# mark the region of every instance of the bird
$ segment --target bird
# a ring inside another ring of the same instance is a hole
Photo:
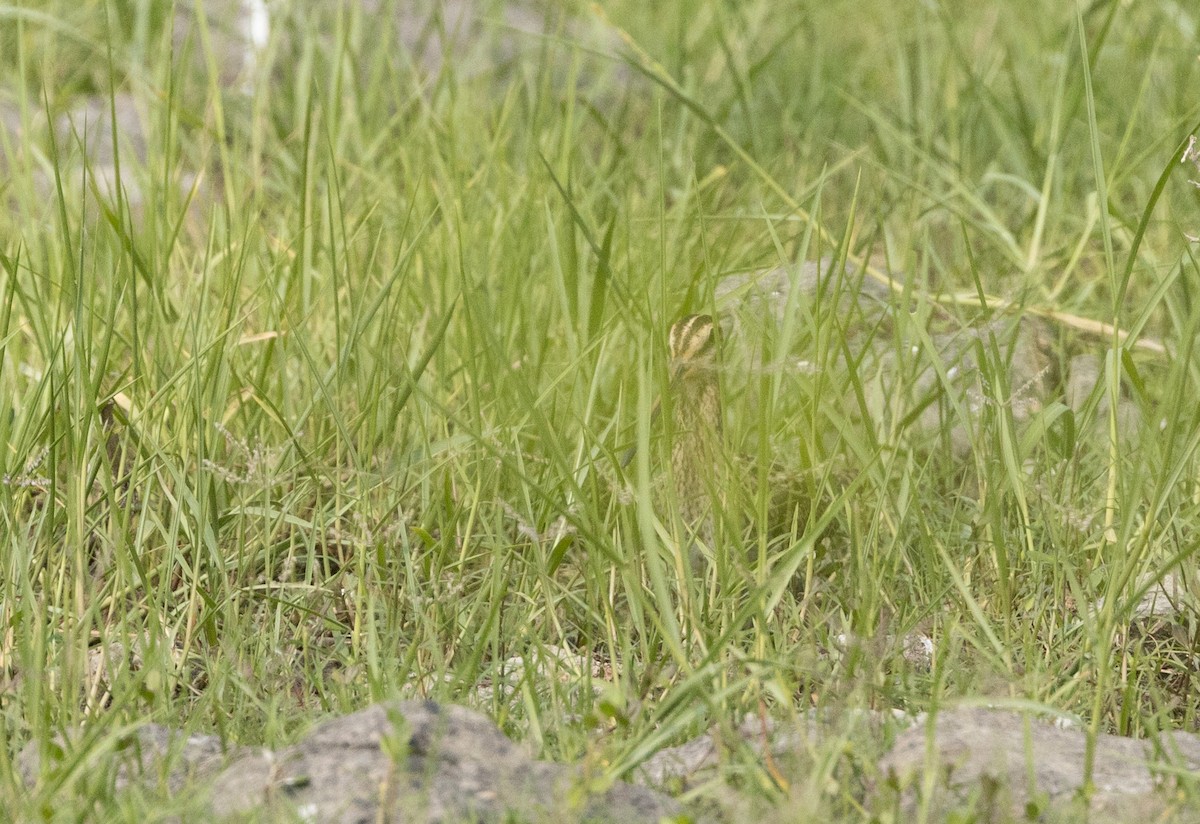
[[[740,523],[739,513],[757,498],[758,484],[767,484],[766,513],[758,528],[765,529],[768,545],[795,540],[796,525],[808,522],[813,508],[828,497],[823,488],[814,488],[814,476],[773,455],[769,457],[768,467],[762,472],[756,457],[731,453],[724,441],[721,382],[723,337],[721,324],[710,314],[688,314],[671,325],[668,335],[669,379],[667,387],[651,408],[651,426],[659,425],[662,450],[656,453],[660,482],[655,496],[660,516],[673,511],[684,531],[679,538],[694,571],[705,557],[714,562],[723,555],[723,548],[714,544],[716,517],[732,526]],[[619,463],[627,467],[637,450],[632,446]],[[748,548],[744,560],[754,555]]]
[[[724,458],[720,447],[722,430],[720,386],[718,377],[719,359],[719,327],[710,314],[689,314],[671,325],[668,337],[671,376],[667,394],[670,424],[668,430],[671,474],[677,511],[684,526],[697,540],[711,547],[714,529],[713,500],[719,486],[717,470]]]

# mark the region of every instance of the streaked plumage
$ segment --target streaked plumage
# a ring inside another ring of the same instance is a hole
[[[669,337],[671,372],[668,402],[671,414],[670,445],[671,467],[678,510],[684,525],[706,544],[711,544],[713,535],[712,498],[719,487],[718,470],[723,457],[720,450],[721,410],[718,374],[718,328],[710,315],[688,315],[671,326]]]

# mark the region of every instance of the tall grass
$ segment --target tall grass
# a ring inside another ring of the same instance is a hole
[[[245,89],[218,76],[216,19],[173,44],[171,19],[143,3],[0,5],[3,111],[21,133],[1,132],[0,239],[0,559],[1,793],[17,817],[131,819],[168,808],[156,792],[120,797],[86,759],[109,752],[126,726],[147,719],[248,743],[283,744],[317,718],[401,694],[480,707],[548,759],[587,759],[622,778],[657,749],[755,713],[789,721],[816,706],[846,720],[783,774],[747,749],[727,752],[717,783],[803,804],[815,814],[865,821],[856,793],[874,766],[855,708],[926,710],[960,699],[1024,702],[1129,735],[1197,725],[1193,633],[1129,635],[1130,609],[1153,575],[1195,567],[1197,388],[1194,236],[1200,220],[1179,152],[1200,111],[1190,9],[1099,3],[1079,12],[1020,2],[973,12],[920,4],[610,3],[606,39],[586,41],[578,23],[602,25],[595,9],[554,10],[542,36],[512,32],[489,5],[482,42],[516,41],[519,57],[492,69],[486,56],[426,66],[355,5],[277,7],[272,37]],[[723,317],[727,491],[709,561],[689,570],[690,537],[677,517],[652,404],[667,389],[666,328],[692,310]],[[971,350],[987,400],[973,409],[933,350],[943,330],[982,324],[1005,304],[1048,316],[1057,373],[1080,351],[1102,357],[1102,375],[1079,411],[1052,396],[1023,418],[1006,333],[982,336]],[[723,277],[828,257],[850,265],[817,296],[793,290],[782,307],[717,295]],[[144,157],[119,141],[111,191],[86,149],[105,119],[47,128],[86,94],[115,110],[128,93],[146,125]],[[29,794],[19,789],[14,756],[28,741],[49,757],[58,732],[86,730]],[[896,279],[887,320],[858,300],[865,260]],[[1165,345],[1166,355],[1075,327],[1086,317]],[[919,627],[934,641],[931,669],[907,662],[900,638]],[[723,804],[725,790],[706,784],[693,795]],[[1137,408],[1136,423],[1119,415],[1122,394]],[[890,404],[873,401],[885,370]]]

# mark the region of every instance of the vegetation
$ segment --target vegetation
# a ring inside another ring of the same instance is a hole
[[[110,774],[85,765],[144,719],[274,747],[322,717],[401,695],[479,707],[548,760],[585,760],[599,781],[625,777],[656,750],[757,715],[786,724],[818,711],[835,730],[795,764],[765,761],[732,735],[717,778],[684,796],[701,807],[755,797],[768,821],[780,801],[828,821],[892,815],[861,806],[875,760],[855,709],[923,711],[965,698],[1032,706],[1100,730],[1139,735],[1200,722],[1194,614],[1166,634],[1130,632],[1131,610],[1156,577],[1195,566],[1200,515],[1200,362],[1194,356],[1200,194],[1181,158],[1200,117],[1194,12],[1182,4],[853,4],[669,2],[550,7],[544,36],[513,31],[491,7],[470,57],[433,63],[398,47],[394,30],[353,3],[276,11],[271,36],[246,86],[221,77],[215,25],[173,43],[173,21],[148,3],[52,1],[0,7],[0,86],[14,130],[0,132],[0,442],[0,791],[16,818],[134,820],[192,809],[152,791],[113,794]],[[668,387],[667,329],[692,311],[723,318],[723,434],[728,482],[709,559],[692,566],[651,408]],[[1048,318],[1053,372],[1067,376],[1071,355],[1094,351],[1104,364],[1086,405],[1070,408],[1058,393],[1018,416],[1006,342],[983,334],[974,348],[985,404],[938,392],[953,367],[906,343],[997,317],[1001,303]],[[82,119],[69,134],[47,127],[89,94],[115,112],[129,94],[146,125],[144,152],[119,141],[108,189]],[[818,295],[791,291],[778,306],[718,292],[731,276],[826,258],[847,262],[848,275]],[[15,769],[18,750],[84,724],[86,736],[26,794]],[[868,259],[898,280],[886,325],[857,300]],[[896,405],[875,407],[864,350],[893,351]],[[906,660],[903,639],[918,629],[933,642],[930,667]]]

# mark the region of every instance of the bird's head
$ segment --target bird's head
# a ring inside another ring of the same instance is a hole
[[[676,378],[715,368],[719,336],[719,330],[711,315],[701,314],[693,314],[684,317],[671,326],[668,340],[672,375]]]

